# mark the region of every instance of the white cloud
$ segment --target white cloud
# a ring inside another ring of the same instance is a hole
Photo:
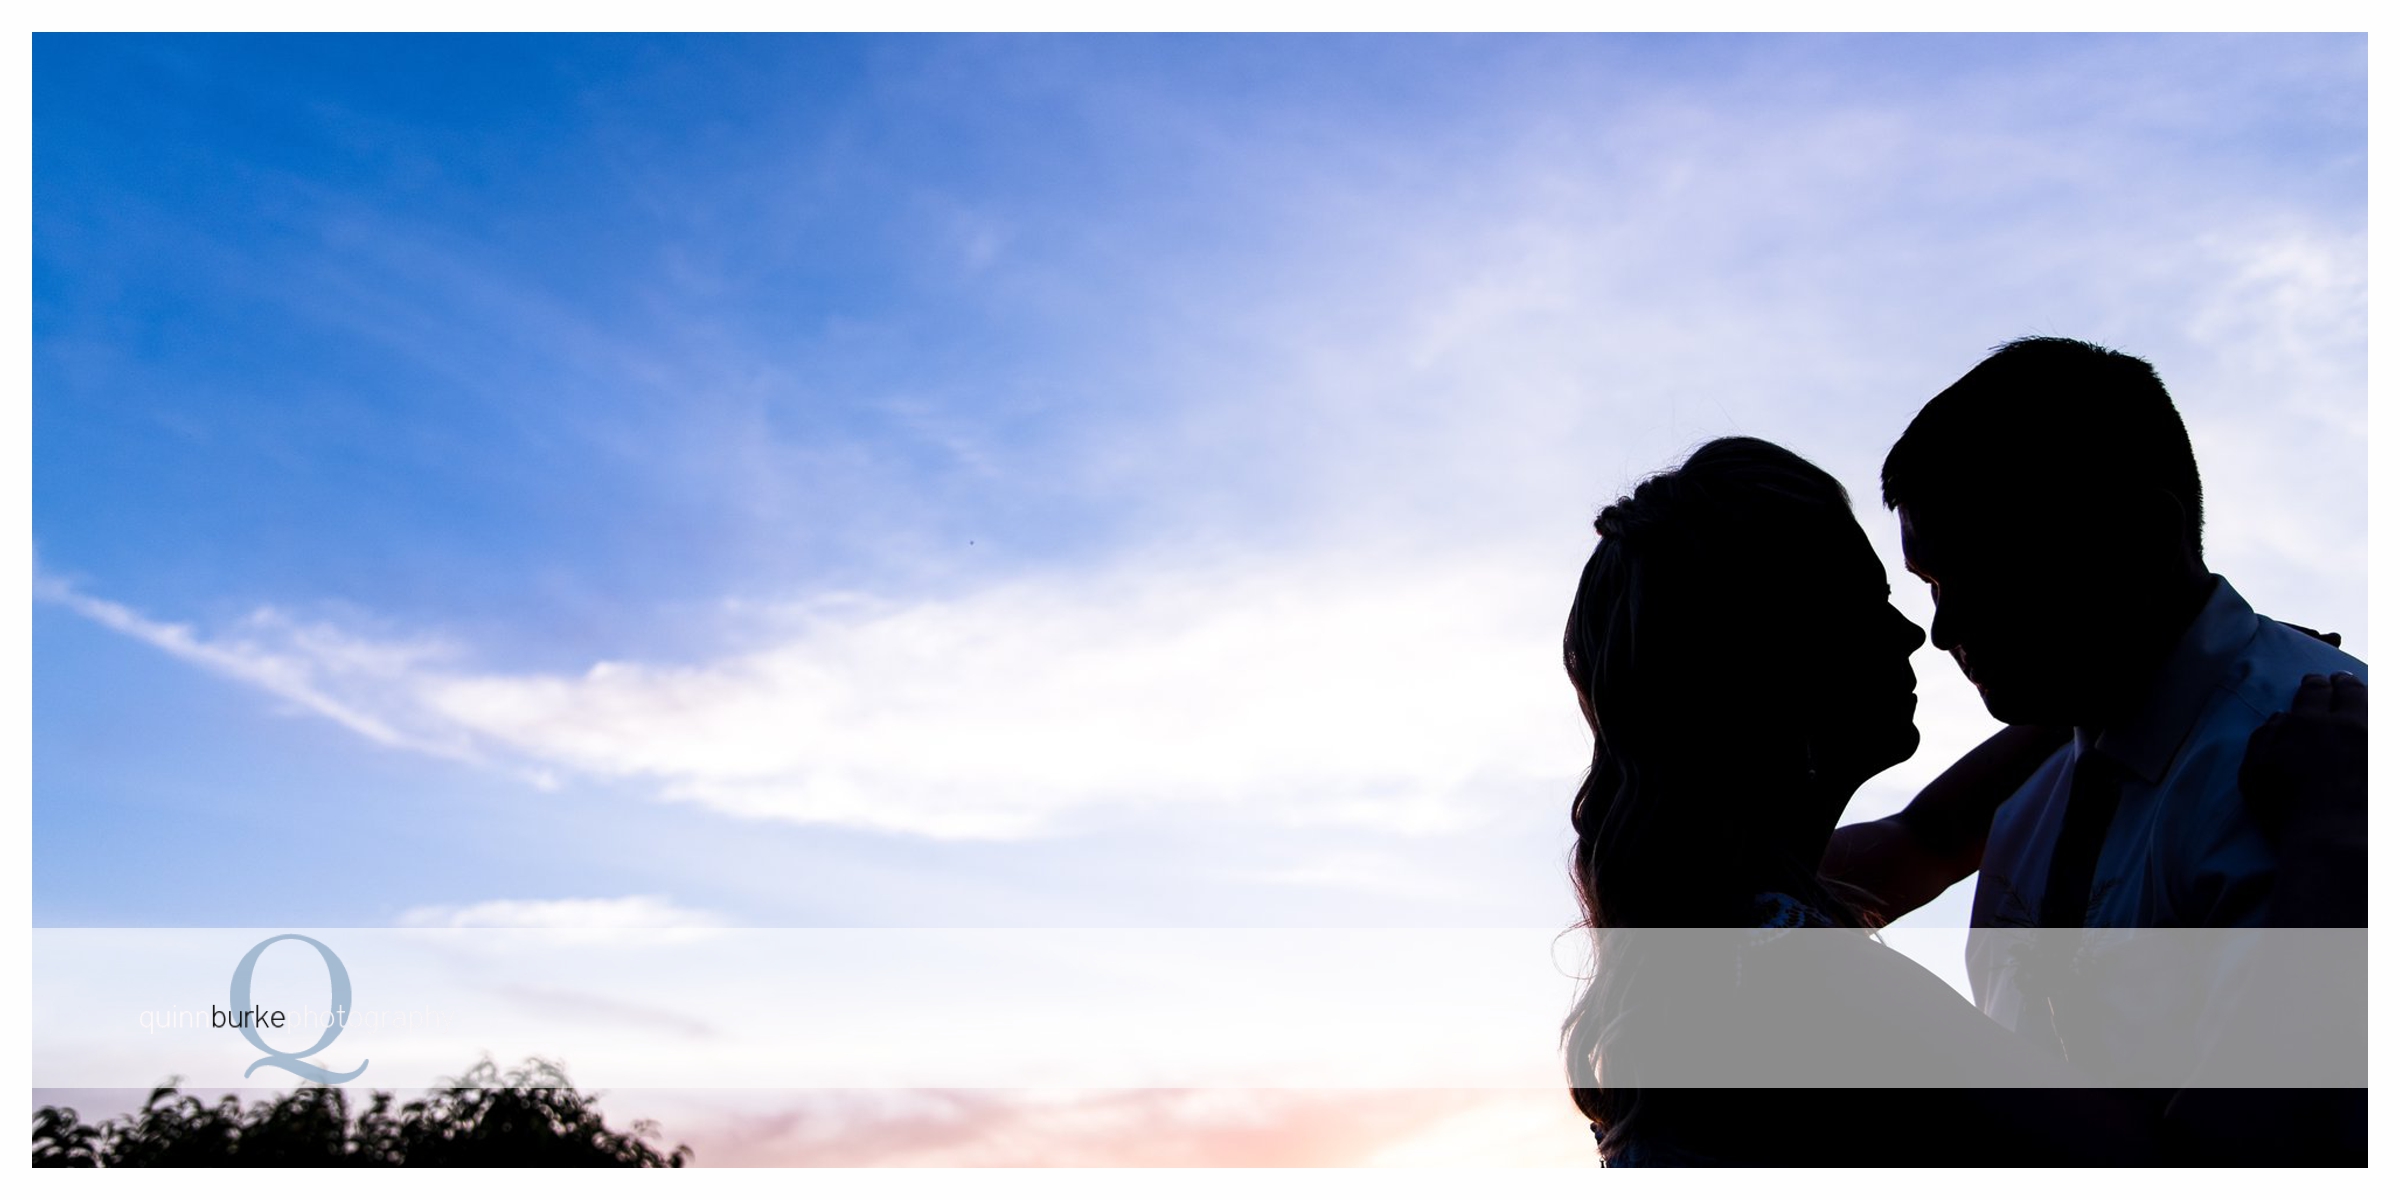
[[[1269,883],[1359,894],[1416,898],[1456,904],[1469,899],[1476,882],[1459,876],[1458,864],[1436,857],[1427,859],[1374,850],[1343,848],[1279,867],[1236,872],[1240,877]]]
[[[2188,334],[2195,343],[2217,347],[2229,366],[2248,375],[2300,385],[2303,394],[2286,397],[2296,405],[2363,438],[2366,414],[2356,402],[2358,348],[2365,341],[2367,314],[2366,244],[2363,230],[2315,228],[2297,222],[2206,239],[2199,252],[2214,270],[2215,285],[2202,294],[2189,320]],[[2333,396],[2304,394],[2329,382],[2349,385]]]
[[[564,775],[649,782],[661,796],[741,816],[950,837],[1019,837],[1043,831],[1081,811],[1113,806],[1201,805],[1275,823],[1347,825],[1422,833],[1476,824],[1478,790],[1495,781],[1563,778],[1581,767],[1580,736],[1556,663],[1555,627],[1578,562],[1575,547],[1541,564],[1504,555],[1314,557],[1113,569],[1099,574],[1015,581],[952,599],[801,607],[771,644],[717,661],[685,665],[603,662],[577,674],[479,673],[429,652],[369,642],[286,620],[248,622],[235,634],[208,638],[54,586],[53,595],[217,672],[268,688],[379,741],[505,765],[535,780]]]
[[[709,928],[726,924],[718,915],[673,904],[666,896],[636,895],[627,897],[542,900],[494,900],[459,906],[421,906],[404,911],[393,923],[398,926],[428,928],[519,928],[620,930],[624,929]]]

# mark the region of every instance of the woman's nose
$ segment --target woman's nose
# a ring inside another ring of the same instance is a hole
[[[1906,630],[1905,638],[1909,652],[1913,652],[1924,645],[1927,639],[1927,632],[1898,610],[1895,605],[1891,610],[1902,628]]]

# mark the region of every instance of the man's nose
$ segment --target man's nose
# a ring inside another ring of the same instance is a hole
[[[1954,601],[1936,601],[1935,613],[1930,626],[1930,639],[1936,649],[1946,652],[1954,651],[1960,643],[1958,610]]]

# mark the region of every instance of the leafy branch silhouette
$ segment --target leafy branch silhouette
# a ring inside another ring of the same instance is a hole
[[[687,1145],[662,1153],[651,1144],[660,1136],[655,1123],[642,1120],[612,1131],[595,1106],[597,1097],[573,1089],[561,1065],[537,1057],[505,1072],[486,1058],[426,1097],[395,1106],[392,1092],[374,1091],[365,1110],[354,1113],[343,1089],[311,1085],[246,1107],[229,1094],[212,1107],[170,1083],[154,1090],[141,1110],[89,1125],[70,1107],[44,1106],[33,1115],[32,1165],[37,1167],[232,1166],[576,1166],[683,1167],[692,1157]]]

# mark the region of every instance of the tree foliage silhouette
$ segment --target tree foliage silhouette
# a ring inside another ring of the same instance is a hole
[[[393,1093],[374,1091],[365,1110],[354,1114],[344,1090],[310,1086],[246,1107],[229,1094],[212,1107],[170,1085],[157,1088],[140,1111],[89,1125],[71,1107],[45,1106],[34,1115],[32,1162],[35,1167],[152,1166],[557,1166],[682,1167],[692,1153],[683,1145],[664,1155],[650,1144],[659,1134],[653,1122],[636,1122],[623,1131],[608,1129],[591,1096],[574,1090],[559,1065],[536,1058],[504,1073],[486,1058],[447,1086],[395,1107]]]

